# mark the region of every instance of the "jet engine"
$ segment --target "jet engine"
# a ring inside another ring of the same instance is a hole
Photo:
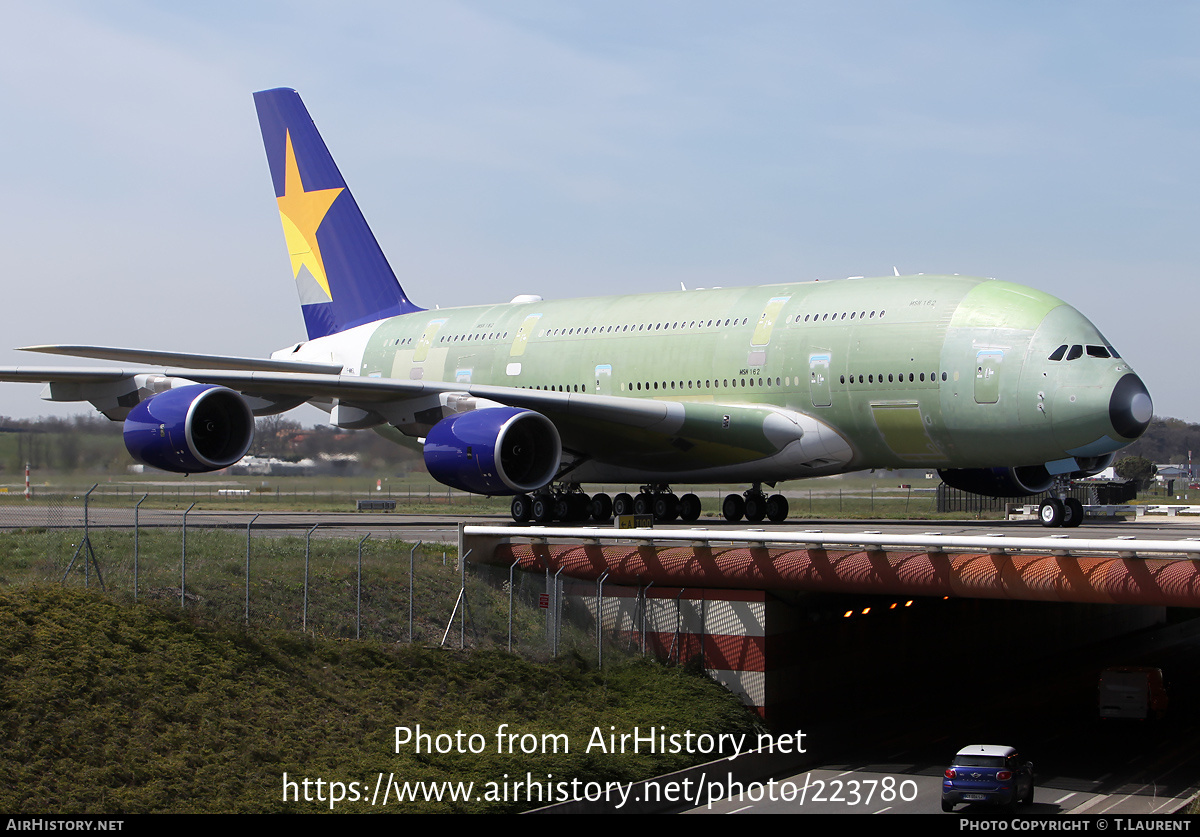
[[[124,440],[128,451],[138,461],[162,470],[180,473],[208,472],[225,468],[239,461],[246,453],[253,439],[254,419],[249,406],[236,392],[220,386],[196,384],[171,389],[149,397],[132,408],[124,423]]]
[[[552,421],[539,413],[518,408],[498,407],[475,410],[450,416],[438,422],[427,434],[424,445],[424,459],[431,476],[446,485],[474,493],[489,495],[506,495],[532,492],[547,486],[557,474],[561,458],[561,440]]]
[[[1043,465],[997,468],[967,469],[946,469],[938,471],[939,475],[946,484],[959,489],[981,495],[997,497],[1014,497],[1034,495],[1047,490],[1053,485],[1053,478]]]

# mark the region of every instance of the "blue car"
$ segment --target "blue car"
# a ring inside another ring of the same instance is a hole
[[[1033,764],[1019,755],[1015,748],[997,745],[968,745],[956,754],[952,763],[944,772],[942,795],[942,810],[949,813],[957,803],[972,803],[1013,806],[1032,803],[1034,794]]]

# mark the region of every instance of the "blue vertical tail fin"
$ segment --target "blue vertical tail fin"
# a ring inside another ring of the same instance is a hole
[[[279,88],[253,94],[309,340],[388,317],[423,310],[410,302],[396,278],[296,90]]]

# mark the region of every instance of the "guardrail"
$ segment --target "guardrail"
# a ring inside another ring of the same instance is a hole
[[[806,546],[811,549],[834,548],[858,548],[880,550],[888,548],[913,549],[930,552],[985,551],[991,553],[1031,551],[1060,555],[1113,554],[1128,558],[1148,554],[1193,558],[1200,555],[1200,539],[1162,540],[1140,540],[1133,536],[1104,539],[1074,538],[1067,535],[1052,535],[1044,537],[1014,537],[1003,534],[975,536],[943,535],[937,531],[919,535],[891,534],[870,530],[858,533],[838,533],[809,530],[799,532],[744,529],[733,530],[685,529],[617,529],[610,527],[543,527],[460,525],[460,549],[468,539],[506,540],[515,538],[526,540],[564,540],[663,543],[777,545]]]

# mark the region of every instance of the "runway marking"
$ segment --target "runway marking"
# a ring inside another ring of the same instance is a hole
[[[1076,795],[1076,792],[1072,792],[1067,794],[1059,799],[1055,800],[1053,804],[1060,805],[1068,799]]]
[[[728,816],[728,814],[735,814],[749,809],[755,806],[751,805],[748,805],[741,808],[726,812]]]

